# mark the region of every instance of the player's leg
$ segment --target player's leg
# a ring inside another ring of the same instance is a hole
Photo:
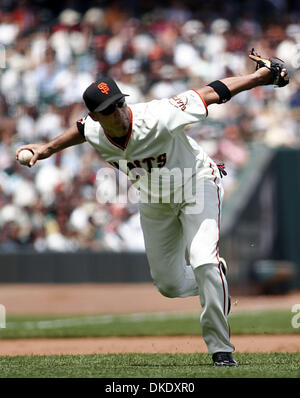
[[[194,205],[186,206],[184,210],[181,214],[181,219],[185,236],[188,243],[188,247],[190,262],[194,270],[195,275],[199,288],[200,301],[202,306],[201,321],[202,334],[208,348],[208,352],[212,354],[216,352],[231,352],[235,349],[230,342],[229,327],[227,318],[228,306],[228,288],[226,278],[222,270],[218,255],[219,233],[223,191],[218,178],[214,177],[210,179],[204,180],[201,189],[204,195],[201,204],[198,204],[198,212],[195,212]],[[212,169],[212,173],[215,173],[215,169]]]
[[[186,245],[183,238],[183,232],[181,223],[178,217],[178,206],[171,206],[168,204],[140,204],[141,224],[143,231],[147,256],[153,281],[160,292],[167,297],[183,297],[199,295],[198,287],[192,267],[186,265],[185,256]]]
[[[227,316],[228,306],[228,289],[226,279],[222,272],[217,264],[212,263],[210,264],[205,264],[198,267],[194,270],[199,289],[200,299],[202,310],[200,319],[202,331],[202,334],[208,348],[208,352],[212,354],[216,352],[234,352],[234,347],[230,341],[230,333]]]

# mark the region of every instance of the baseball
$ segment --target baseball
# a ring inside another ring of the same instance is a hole
[[[28,165],[33,155],[33,152],[29,150],[25,149],[18,154],[18,161],[23,165]]]

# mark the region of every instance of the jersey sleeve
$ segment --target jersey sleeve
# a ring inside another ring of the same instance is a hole
[[[171,133],[175,133],[179,130],[185,127],[186,125],[196,123],[206,118],[208,114],[207,106],[205,102],[199,93],[195,90],[189,90],[171,98],[152,102],[156,102],[156,109],[159,115],[160,120],[167,128]]]
[[[77,124],[77,128],[80,134],[85,138],[85,125],[87,118],[87,116],[83,118],[78,120],[76,123]]]

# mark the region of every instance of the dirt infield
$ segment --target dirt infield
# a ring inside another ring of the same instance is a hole
[[[165,336],[163,337],[128,337],[118,338],[114,337],[108,338],[79,338],[57,339],[24,339],[0,341],[0,347],[1,355],[7,355],[11,356],[22,355],[49,355],[72,354],[135,353],[206,353],[207,350],[202,339],[196,336]],[[259,335],[255,336],[249,335],[233,336],[232,341],[236,348],[236,352],[259,352],[263,353],[278,352],[300,352],[299,343],[299,335],[293,335],[289,336],[283,335],[269,336]]]
[[[0,303],[6,307],[7,314],[93,314],[116,313],[168,311],[200,310],[199,297],[177,298],[170,299],[161,295],[151,283],[141,283],[139,284],[36,284],[0,284]],[[300,291],[281,296],[254,296],[248,297],[244,296],[238,297],[232,296],[232,312],[247,310],[274,309],[291,309],[294,304],[300,303]]]
[[[21,314],[96,314],[169,311],[200,310],[198,297],[171,299],[161,296],[152,284],[91,284],[69,285],[0,285],[0,304],[4,305],[8,315]],[[72,338],[64,339],[34,339],[0,340],[0,355],[31,355],[78,354],[140,352],[176,353],[183,352],[189,353],[202,352],[207,352],[206,347],[201,337],[193,336],[185,336],[175,337],[166,337],[85,338],[77,339]],[[231,336],[237,352],[300,352],[299,335],[249,335],[245,336]],[[232,313],[247,310],[280,309],[291,309],[293,305],[300,303],[300,291],[283,296],[232,297]]]

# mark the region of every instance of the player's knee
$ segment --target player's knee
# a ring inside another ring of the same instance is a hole
[[[178,289],[178,286],[170,283],[164,283],[166,284],[159,283],[155,283],[156,286],[158,290],[162,295],[166,297],[171,298],[179,297],[180,293]]]

